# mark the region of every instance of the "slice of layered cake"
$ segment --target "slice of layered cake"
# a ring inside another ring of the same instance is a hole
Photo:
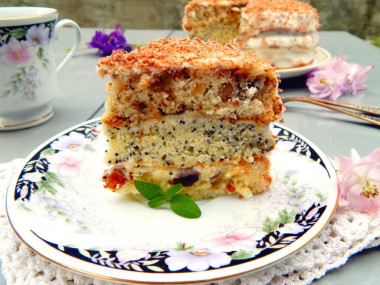
[[[238,37],[234,40],[234,44],[241,49],[246,51],[253,52],[270,60],[273,65],[278,69],[299,67],[312,63],[316,54],[316,49],[319,45],[319,36],[317,31],[320,26],[317,10],[308,4],[300,1],[292,0],[250,0],[247,5],[242,10],[240,28]]]
[[[185,7],[184,16],[182,22],[184,29],[189,31],[189,38],[199,38],[203,40],[210,40],[217,41],[223,44],[230,42],[238,35],[241,15],[241,8],[245,6],[248,0],[194,0],[188,2]]]
[[[292,0],[193,0],[188,2],[185,8],[183,20],[183,28],[188,31],[189,38],[199,38],[203,40],[214,40],[223,44],[230,42],[244,51],[255,53],[266,58],[278,69],[300,67],[312,63],[316,55],[316,49],[319,45],[319,36],[317,31],[320,26],[317,10],[308,4],[300,1]]]
[[[108,95],[105,105],[106,110],[102,119],[104,132],[109,141],[105,159],[109,166],[103,177],[105,188],[124,193],[138,193],[134,185],[134,179],[158,184],[165,190],[174,184],[181,183],[184,187],[182,193],[195,200],[214,197],[226,194],[236,194],[242,197],[249,197],[253,194],[265,191],[271,183],[268,154],[275,146],[274,139],[269,129],[269,123],[281,117],[283,109],[281,100],[277,93],[278,81],[275,73],[269,62],[253,54],[245,53],[229,45],[223,46],[215,42],[204,42],[200,40],[181,39],[171,38],[152,41],[147,46],[139,47],[130,53],[115,51],[111,56],[100,59],[97,66],[99,75],[111,78],[106,87]]]

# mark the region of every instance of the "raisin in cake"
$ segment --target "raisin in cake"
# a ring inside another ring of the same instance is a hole
[[[246,7],[242,10],[239,36],[233,41],[236,46],[243,50],[256,53],[260,56],[266,57],[278,69],[300,67],[312,63],[316,55],[316,49],[319,45],[319,36],[317,31],[320,26],[317,10],[308,4],[294,0],[250,0]]]
[[[110,56],[99,60],[97,67],[100,77],[108,76],[110,80],[106,88],[108,94],[105,105],[105,113],[102,118],[103,130],[109,140],[105,158],[110,168],[106,171],[103,178],[106,188],[123,193],[138,193],[134,186],[134,180],[141,180],[158,184],[165,190],[175,183],[182,183],[184,187],[181,192],[196,200],[227,194],[236,194],[243,197],[249,197],[253,194],[265,191],[271,183],[268,154],[275,146],[274,139],[269,129],[269,123],[279,118],[283,109],[281,100],[277,93],[278,81],[273,69],[268,61],[252,54],[245,53],[229,45],[223,46],[215,42],[204,42],[198,39],[193,40],[172,38],[152,41],[147,46],[139,47],[130,53],[116,51]]]
[[[184,29],[189,31],[189,38],[197,38],[217,41],[223,44],[230,42],[238,35],[240,22],[241,8],[246,5],[248,0],[196,0],[190,1],[186,4],[182,24]]]

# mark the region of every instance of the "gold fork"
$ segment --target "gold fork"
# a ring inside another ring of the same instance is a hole
[[[355,104],[351,104],[333,101],[322,99],[307,97],[283,97],[282,100],[284,103],[294,101],[304,102],[316,105],[323,107],[346,114],[366,121],[376,125],[380,127],[380,107]],[[359,111],[360,112],[355,112],[347,110],[348,109]]]

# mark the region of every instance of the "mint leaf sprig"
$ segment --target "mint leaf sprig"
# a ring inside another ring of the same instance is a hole
[[[197,204],[193,200],[187,196],[183,194],[177,194],[183,188],[183,184],[177,184],[171,187],[165,192],[160,186],[156,184],[143,181],[135,180],[134,185],[141,195],[145,197],[148,201],[148,206],[152,208],[156,208],[168,202],[170,203],[170,206],[173,212],[180,216],[193,219],[201,217],[201,211]]]

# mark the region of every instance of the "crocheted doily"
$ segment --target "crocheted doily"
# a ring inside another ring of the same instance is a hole
[[[346,208],[338,208],[331,221],[318,237],[313,240],[305,247],[290,257],[270,267],[254,273],[234,279],[218,282],[219,285],[240,284],[307,284],[321,277],[329,270],[340,266],[345,263],[350,256],[366,248],[380,245],[380,241],[376,238],[380,236],[380,218],[374,219],[367,215],[355,212]],[[7,187],[13,173],[22,160],[18,159],[5,164],[0,164],[0,258],[2,262],[2,272],[8,284],[92,284],[97,285],[108,284],[108,281],[93,278],[81,275],[58,266],[37,255],[21,242],[12,230],[7,218],[5,208],[5,196]]]

